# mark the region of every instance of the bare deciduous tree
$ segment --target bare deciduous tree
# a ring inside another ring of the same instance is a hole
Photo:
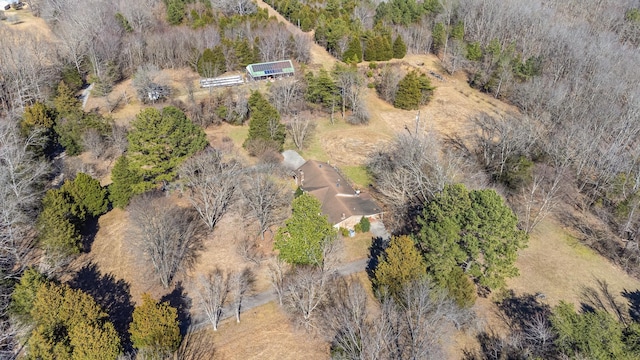
[[[202,240],[202,227],[195,212],[191,210],[178,207],[167,198],[161,195],[147,193],[137,197],[132,200],[128,210],[135,227],[133,234],[134,244],[141,255],[149,262],[162,285],[167,288],[178,274],[188,270],[194,265],[199,253],[203,249]]]
[[[304,100],[304,95],[305,91],[304,82],[295,77],[291,77],[287,78],[284,78],[272,83],[269,89],[269,97],[270,101],[278,111],[282,115],[296,114],[303,109],[305,105]]]
[[[316,327],[316,316],[326,301],[327,293],[330,280],[332,275],[318,268],[309,266],[294,268],[292,273],[287,275],[284,287],[285,288],[284,299],[285,304],[291,311],[295,319],[308,330],[312,328]]]
[[[90,128],[83,133],[82,138],[84,148],[89,150],[96,160],[97,159],[101,158],[105,153],[107,149],[107,145],[105,140],[99,132],[96,129]]]
[[[289,268],[288,264],[282,260],[278,256],[271,259],[268,265],[269,280],[278,298],[279,304],[282,306],[284,302],[285,288],[285,279],[286,273]]]
[[[286,126],[289,133],[297,148],[301,150],[305,148],[316,127],[316,123],[309,116],[299,115],[294,115],[289,119],[285,121]]]
[[[369,159],[368,167],[376,184],[376,188],[384,198],[386,204],[397,209],[419,207],[433,197],[434,194],[442,190],[446,184],[453,182],[458,176],[459,161],[447,153],[443,153],[439,140],[432,134],[425,135],[419,134],[400,134],[385,148],[377,151]]]
[[[232,203],[236,189],[239,185],[239,179],[242,169],[241,164],[234,160],[224,161],[224,155],[217,149],[208,149],[188,160],[180,167],[179,174],[186,188],[185,194],[204,222],[211,230],[227,211]]]
[[[197,292],[200,302],[200,304],[211,324],[214,331],[217,331],[219,321],[223,313],[223,308],[227,300],[227,296],[229,291],[229,277],[223,273],[224,272],[217,268],[205,275],[201,275],[198,280],[198,287]]]
[[[235,313],[237,322],[240,323],[240,316],[242,308],[242,303],[245,297],[253,291],[255,284],[255,275],[250,268],[245,268],[241,271],[232,273],[229,280],[232,299],[232,303]]]
[[[279,223],[287,215],[283,212],[290,202],[290,193],[285,186],[277,183],[273,180],[266,173],[260,172],[250,172],[245,179],[244,184],[240,189],[243,200],[243,205],[248,215],[249,219],[255,219],[259,225],[261,238],[264,239],[264,234],[270,227]]]

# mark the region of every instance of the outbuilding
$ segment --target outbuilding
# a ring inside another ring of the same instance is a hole
[[[261,80],[285,76],[292,76],[295,74],[295,70],[293,64],[291,60],[283,60],[279,61],[251,64],[246,67],[248,78],[252,80]]]

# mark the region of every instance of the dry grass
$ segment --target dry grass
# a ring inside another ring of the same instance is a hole
[[[546,220],[539,225],[531,236],[528,248],[522,250],[516,264],[520,271],[520,276],[509,281],[508,286],[518,294],[539,292],[545,294],[546,302],[553,306],[563,300],[579,305],[581,289],[585,286],[596,286],[596,279],[606,280],[614,294],[618,294],[624,289],[635,290],[640,288],[640,281],[634,278],[580,242],[554,221]]]
[[[243,315],[241,323],[235,323],[235,319],[228,319],[220,325],[219,331],[213,334],[213,345],[216,350],[216,359],[230,360],[235,359],[249,360],[268,359],[290,360],[307,359],[329,359],[329,351],[327,343],[317,337],[304,332],[304,330],[294,328],[289,322],[282,310],[275,303],[270,303],[263,306],[250,310]]]
[[[18,10],[10,9],[12,10],[5,11],[5,16],[10,17],[15,16],[17,19],[17,23],[9,25],[14,29],[24,32],[29,32],[38,37],[44,40],[51,41],[55,38],[49,27],[44,20],[44,19],[34,16],[26,5],[24,9]],[[4,21],[0,21],[2,25],[10,23]]]
[[[369,254],[369,248],[372,242],[372,234],[369,232],[365,233],[357,233],[353,238],[345,237],[343,241],[344,245],[344,262],[350,262],[363,259],[368,258]]]

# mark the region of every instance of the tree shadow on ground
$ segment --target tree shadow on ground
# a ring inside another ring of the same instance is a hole
[[[87,253],[91,252],[91,248],[99,229],[98,217],[88,216],[82,224],[80,229],[80,233],[82,237],[82,252]]]
[[[512,290],[504,300],[497,303],[500,317],[512,330],[523,330],[527,325],[535,316],[540,315],[544,316],[546,319],[551,313],[551,307],[547,304],[540,302],[542,294],[524,294],[516,297]]]
[[[625,289],[621,294],[628,302],[628,311],[629,315],[634,322],[640,322],[640,290],[630,291]]]
[[[128,331],[129,325],[132,320],[134,305],[131,299],[130,290],[130,285],[122,279],[118,280],[111,274],[102,275],[95,263],[89,263],[79,270],[68,284],[75,289],[79,289],[92,296],[108,315],[120,337],[125,351],[133,350]]]
[[[497,315],[510,329],[509,334],[503,335],[490,328],[477,334],[476,337],[481,349],[465,349],[463,359],[467,360],[492,359],[515,359],[548,358],[553,350],[552,340],[544,343],[524,334],[529,334],[533,323],[548,324],[548,319],[551,314],[551,308],[548,304],[542,303],[540,294],[524,294],[517,297],[512,290],[505,298],[497,303],[498,308]]]
[[[177,282],[172,292],[163,296],[160,300],[162,302],[168,302],[169,305],[177,309],[178,319],[180,326],[181,335],[185,336],[187,333],[192,321],[191,318],[190,311],[192,304],[192,299],[186,295],[184,287],[181,282]]]
[[[378,257],[383,254],[388,245],[389,241],[380,237],[372,238],[372,242],[369,248],[369,256],[366,271],[370,279],[374,279],[374,274],[379,262]]]

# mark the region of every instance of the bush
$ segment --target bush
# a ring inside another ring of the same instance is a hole
[[[369,69],[376,70],[378,66],[377,62],[373,61],[369,63]]]
[[[369,232],[370,230],[370,220],[366,217],[363,216],[360,221],[358,225],[360,225],[362,232]]]
[[[363,231],[361,226],[359,223],[354,226],[354,231],[357,233],[362,233]]]
[[[340,227],[339,230],[340,234],[344,237],[349,237],[350,233],[349,235],[349,229],[342,227]]]

